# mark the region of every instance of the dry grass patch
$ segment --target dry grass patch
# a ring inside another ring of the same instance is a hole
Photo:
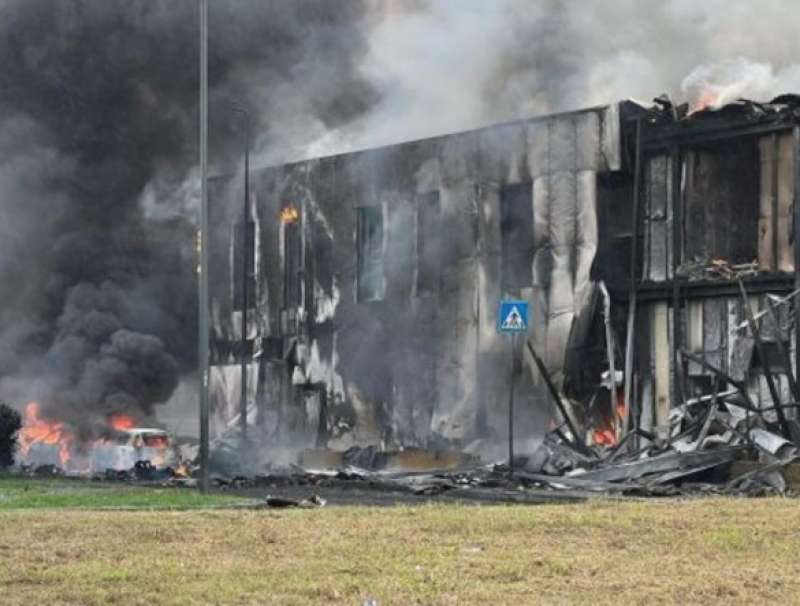
[[[800,510],[794,500],[739,500],[718,498],[680,502],[598,502],[580,505],[527,507],[439,505],[387,508],[332,508],[290,511],[118,512],[7,511],[0,513],[0,592],[4,604],[227,604],[357,604],[371,596],[381,604],[544,603],[699,603],[796,602],[800,586],[797,554],[800,550]]]

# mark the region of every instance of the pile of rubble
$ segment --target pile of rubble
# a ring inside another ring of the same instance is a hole
[[[689,281],[706,280],[723,280],[727,281],[736,280],[759,274],[759,265],[757,261],[753,261],[748,263],[732,264],[725,259],[705,259],[705,260],[685,262],[677,268],[676,272],[678,276],[688,279]]]
[[[761,367],[772,400],[754,401],[746,379],[753,355],[767,359],[761,334],[767,332],[760,320],[769,319],[771,331],[790,332],[793,326],[781,326],[779,307],[789,304],[800,292],[796,291],[784,297],[767,296],[765,309],[755,314],[746,304],[746,320],[735,328],[741,333],[729,374],[691,352],[679,351],[684,361],[703,368],[712,377],[710,393],[687,400],[670,411],[669,424],[652,433],[625,421],[615,444],[589,445],[583,440],[544,365],[529,343],[528,347],[563,423],[547,434],[535,452],[499,464],[482,465],[470,455],[453,451],[423,451],[415,449],[391,453],[372,448],[353,448],[345,452],[307,451],[300,464],[263,474],[211,476],[211,484],[217,490],[254,491],[273,495],[275,506],[299,491],[377,491],[410,497],[442,495],[504,501],[510,492],[517,494],[603,494],[651,496],[700,493],[761,495],[792,493],[791,483],[787,483],[788,467],[800,459],[800,426],[796,409],[800,400],[800,388],[795,375],[787,338],[775,338],[781,375],[788,379],[790,396],[778,388],[769,363]],[[196,466],[182,461],[176,468],[159,468],[140,460],[128,471],[109,470],[95,479],[144,482],[172,486],[196,486]],[[39,474],[57,474],[59,470],[50,466],[35,471]],[[749,300],[744,285],[740,282],[742,301]]]
[[[668,439],[661,439],[642,431],[629,433],[625,442],[603,452],[591,449],[592,455],[587,455],[560,441],[548,439],[534,456],[522,462],[522,469],[515,473],[516,478],[526,483],[556,489],[575,489],[635,495],[657,495],[705,492],[735,494],[786,494],[787,488],[781,469],[798,460],[798,448],[794,443],[765,428],[763,417],[732,394],[722,397],[697,399],[673,411],[673,429]],[[637,439],[640,446],[630,448]]]
[[[595,491],[649,494],[703,491],[756,494],[787,493],[784,470],[799,459],[800,429],[796,409],[800,400],[800,388],[794,375],[788,341],[780,336],[775,340],[781,373],[788,378],[790,396],[783,396],[769,364],[760,364],[771,399],[756,403],[750,393],[746,376],[755,352],[761,361],[767,359],[760,320],[767,319],[773,324],[771,330],[790,333],[793,327],[780,327],[778,308],[787,304],[798,295],[798,290],[785,297],[767,296],[766,309],[753,314],[744,285],[740,280],[739,285],[747,319],[736,327],[738,331],[735,359],[732,363],[732,376],[690,352],[678,351],[685,361],[700,366],[713,378],[710,393],[688,400],[670,411],[669,425],[656,435],[635,427],[613,447],[588,447],[579,439],[559,396],[535,352],[530,350],[564,419],[566,430],[558,430],[548,438],[534,455],[524,462],[518,479],[555,489],[572,488]]]

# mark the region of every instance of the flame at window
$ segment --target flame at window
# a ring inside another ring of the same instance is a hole
[[[280,220],[282,224],[290,224],[295,223],[299,221],[300,215],[299,211],[296,207],[291,205],[287,205],[281,209],[279,214]]]

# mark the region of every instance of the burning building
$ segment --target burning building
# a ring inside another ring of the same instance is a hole
[[[274,449],[324,447],[341,450],[356,446],[476,449],[488,452],[508,436],[509,345],[496,331],[496,306],[503,296],[528,300],[532,318],[520,372],[514,374],[518,398],[516,440],[532,445],[560,422],[547,383],[554,386],[582,440],[613,444],[634,427],[655,436],[668,434],[670,410],[688,399],[721,390],[729,379],[740,381],[752,402],[771,408],[788,433],[795,414],[772,401],[799,401],[793,298],[783,298],[796,288],[795,265],[800,248],[792,233],[797,204],[799,99],[786,95],[766,104],[741,101],[721,107],[689,108],[658,98],[653,106],[627,102],[253,171],[245,205],[242,175],[214,178],[211,189],[212,403],[217,437],[233,426],[257,433],[259,444]],[[764,319],[755,333],[745,330],[752,315]],[[533,355],[543,361],[544,377]]]

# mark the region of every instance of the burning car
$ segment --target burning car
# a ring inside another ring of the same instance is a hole
[[[23,427],[20,434],[19,462],[24,465],[51,465],[71,473],[101,472],[110,469],[121,471],[133,468],[138,461],[148,461],[157,468],[178,466],[180,459],[179,451],[172,436],[165,429],[137,427],[135,419],[127,415],[118,413],[108,416],[107,427],[102,436],[90,441],[80,440],[64,423],[47,419],[41,414],[39,403],[31,402],[25,408]]]
[[[98,471],[107,469],[124,470],[133,468],[137,461],[149,461],[156,467],[174,467],[179,463],[180,459],[178,451],[170,434],[164,430],[153,428],[131,428],[118,431],[115,437],[109,440],[95,442],[91,454],[91,470]]]

